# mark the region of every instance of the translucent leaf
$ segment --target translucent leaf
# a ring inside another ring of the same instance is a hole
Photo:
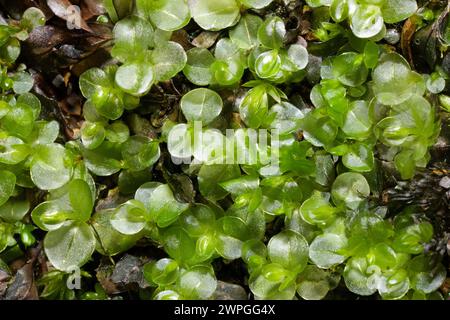
[[[145,203],[148,203],[148,210],[152,219],[156,222],[159,227],[166,227],[173,223],[178,217],[183,212],[190,206],[186,203],[182,203],[177,201],[174,196],[172,191],[168,184],[164,184],[157,187],[151,192],[150,196]]]
[[[200,170],[198,174],[199,189],[203,196],[210,199],[215,200],[223,199],[227,194],[228,192],[219,186],[220,182],[226,181],[240,176],[240,170],[238,165],[219,165],[203,165]]]
[[[53,120],[49,122],[45,121],[40,122],[40,121],[35,122],[35,128],[37,132],[37,137],[35,141],[34,142],[35,145],[40,144],[49,144],[53,143],[57,139],[60,132],[59,124],[57,121]]]
[[[137,241],[143,236],[140,232],[134,235],[126,235],[113,228],[110,221],[116,209],[109,209],[96,212],[92,217],[91,224],[97,236],[97,241],[96,250],[103,255],[113,256],[117,254],[125,251],[134,246]]]
[[[306,140],[315,146],[319,147],[330,144],[334,141],[338,131],[336,124],[327,117],[317,117],[313,112],[309,112],[300,122],[300,127],[303,131]]]
[[[337,205],[341,204],[345,204],[348,208],[352,209],[356,209],[359,205],[365,198],[369,196],[370,192],[370,188],[368,183],[364,176],[360,174],[356,173],[348,172],[339,175],[336,179],[332,186],[332,190],[331,191],[333,200]]]
[[[186,0],[165,0],[153,1],[137,0],[136,4],[138,11],[142,11],[150,18],[154,25],[160,29],[168,31],[174,31],[182,28],[189,22],[190,18],[189,8]]]
[[[10,38],[6,37],[7,41],[6,40],[6,44],[1,47],[0,48],[0,56],[4,61],[9,63],[13,63],[17,60],[20,55],[21,51],[21,47],[20,42],[17,38]],[[4,83],[9,87],[14,84],[11,82]]]
[[[154,300],[181,300],[182,298],[178,293],[172,290],[165,290],[159,292],[154,296]]]
[[[193,153],[193,138],[192,127],[186,124],[178,124],[173,127],[170,131],[168,137],[168,149],[171,155],[173,160],[180,160],[186,159],[189,161]]]
[[[223,234],[228,235],[234,238],[244,240],[248,239],[250,236],[250,231],[246,222],[244,219],[237,216],[225,216],[218,220],[218,228]]]
[[[303,46],[298,44],[294,44],[289,47],[287,53],[290,61],[294,63],[298,70],[302,70],[306,67],[308,63],[309,57],[307,49]]]
[[[254,239],[247,241],[243,243],[242,248],[242,259],[248,264],[250,268],[257,267],[261,266],[267,262],[267,249],[265,245],[261,241]]]
[[[72,208],[77,213],[78,217],[77,221],[86,222],[90,218],[93,208],[94,204],[94,200],[92,196],[91,190],[87,182],[81,179],[75,179],[69,182],[69,197]]]
[[[122,92],[118,92],[118,90],[114,88],[112,82],[108,82],[105,86],[92,86],[92,84],[86,84],[90,81],[96,82],[94,81],[98,80],[94,78],[90,79],[83,79],[83,82],[80,77],[80,89],[83,90],[83,88],[89,94],[91,94],[88,101],[95,108],[95,112],[104,117],[111,120],[115,120],[119,118],[123,113],[124,109],[124,102]],[[85,72],[81,77],[86,73]],[[92,93],[90,92],[92,89]]]
[[[27,138],[33,129],[34,115],[33,109],[25,104],[17,103],[2,119],[2,127],[8,131],[13,133],[19,137]]]
[[[401,260],[401,254],[397,254],[392,247],[384,243],[379,243],[374,246],[372,246],[367,256],[368,260],[371,264],[375,264],[383,270],[387,269],[391,269],[397,266]]]
[[[13,88],[14,92],[17,94],[23,94],[29,92],[32,88],[34,84],[34,81],[32,76],[27,72],[18,72],[12,76],[12,80],[14,81]]]
[[[21,200],[13,198],[10,198],[7,202],[0,206],[0,218],[7,222],[13,223],[19,221],[21,221],[28,212],[30,208],[30,202],[27,200]],[[0,184],[5,183],[6,180],[1,179]],[[0,171],[0,174],[4,171]]]
[[[240,48],[246,50],[251,49],[259,44],[257,36],[258,30],[263,21],[260,17],[250,14],[246,14],[241,17],[238,24],[229,31],[229,36],[232,41]]]
[[[197,238],[196,245],[196,256],[195,258],[196,262],[201,262],[205,261],[209,259],[214,255],[216,254],[217,240],[216,235],[213,233],[207,233]]]
[[[299,276],[297,280],[298,283],[297,288],[297,292],[303,299],[308,300],[318,300],[323,299],[326,295],[335,285],[339,281],[339,277],[334,276],[328,272],[317,267],[313,265],[308,265],[305,269]]]
[[[331,3],[330,10],[330,14],[333,20],[337,22],[341,22],[345,20],[348,17],[350,9],[349,1],[347,0],[332,0]]]
[[[399,299],[406,295],[410,288],[410,281],[407,273],[404,269],[400,269],[383,276],[378,286],[378,290],[383,299],[388,299],[392,300],[395,299]]]
[[[372,76],[374,82],[373,89],[377,99],[381,103],[387,105],[396,105],[405,101],[414,94],[422,95],[425,90],[424,80],[417,74],[412,72],[406,60],[401,56],[395,53],[390,53],[382,56],[377,66],[373,71]]]
[[[209,30],[221,30],[234,25],[240,17],[239,6],[236,0],[211,1],[209,0],[191,0],[189,4],[192,16],[195,21],[202,29]]]
[[[111,217],[110,222],[113,228],[123,234],[128,235],[133,235],[138,233],[143,230],[146,224],[144,206],[139,202],[135,200],[130,200],[132,201],[128,201],[117,208]]]
[[[440,93],[444,90],[446,86],[446,82],[444,78],[443,78],[437,74],[433,74],[427,79],[426,84],[427,90],[432,93],[436,94]]]
[[[8,200],[12,195],[15,189],[16,177],[12,172],[4,170],[0,170],[0,206],[1,206],[8,201]]]
[[[439,289],[446,277],[446,271],[444,266],[440,263],[436,257],[431,254],[425,255],[420,255],[416,257],[411,260],[408,266],[408,270],[410,275],[411,281],[411,286],[417,290],[421,291],[425,293],[430,293],[434,291]]]
[[[33,94],[28,92],[27,93],[21,94],[17,99],[16,105],[17,104],[24,104],[31,108],[33,112],[34,118],[34,119],[38,119],[40,115],[41,111],[41,104],[40,100]]]
[[[127,125],[121,121],[115,121],[107,126],[105,129],[106,129],[105,134],[105,138],[109,141],[115,143],[122,143],[128,140],[128,139],[130,135],[130,131]]]
[[[319,267],[325,269],[331,268],[333,266],[341,263],[345,260],[345,256],[341,255],[338,250],[342,250],[345,247],[347,242],[345,237],[330,233],[326,233],[316,237],[310,245],[309,256],[314,263]]]
[[[393,241],[393,246],[395,250],[402,252],[413,254],[418,254],[424,252],[424,245],[431,240],[433,233],[433,229],[432,225],[428,222],[422,222],[418,224],[411,225],[396,232],[395,237]]]
[[[10,110],[11,108],[9,104],[5,101],[1,101],[0,104],[0,119],[4,117]]]
[[[228,38],[222,38],[217,42],[215,47],[214,54],[215,58],[222,61],[227,62],[234,60],[238,63],[244,65],[246,61],[244,51],[236,44]]]
[[[188,261],[194,257],[195,257],[196,245],[195,241],[191,238],[189,236],[184,229],[178,226],[174,226],[163,230],[162,239],[165,251],[174,259],[179,262],[183,262]]]
[[[273,18],[266,19],[263,23],[259,28],[258,33],[258,39],[260,43],[264,46],[268,48],[274,49],[278,49],[282,46],[284,37],[286,33],[285,25],[282,19],[278,17],[271,17]]]
[[[182,46],[175,42],[169,41],[161,44],[158,44],[152,52],[152,59],[154,75],[156,81],[165,81],[169,80],[173,77],[185,67],[187,61],[187,57],[185,52]]]
[[[240,258],[242,254],[242,246],[243,242],[236,238],[229,236],[218,234],[216,241],[216,250],[219,255],[225,259],[230,260],[234,260]]]
[[[249,8],[260,9],[261,9],[269,5],[273,0],[240,0],[241,3],[245,6]]]
[[[182,97],[180,104],[184,115],[188,121],[201,121],[203,126],[204,126],[212,122],[221,112],[223,107],[223,103],[221,97],[215,92],[209,89],[203,88],[199,88],[190,91]]]
[[[104,70],[97,68],[91,68],[86,71],[80,76],[79,83],[80,89],[82,93],[85,98],[89,98],[94,95],[95,92],[102,89],[104,87],[111,87],[111,81]]]
[[[347,136],[349,138],[362,141],[368,138],[371,133],[372,121],[371,117],[369,115],[369,105],[366,101],[362,100],[358,100],[350,103],[348,112],[347,112],[342,130]]]
[[[335,57],[332,61],[332,70],[334,77],[338,79],[341,83],[348,86],[355,87],[363,84],[366,80],[368,75],[368,71],[364,63],[364,56],[353,52],[347,52]]]
[[[154,78],[153,69],[151,64],[143,62],[137,61],[136,62],[126,63],[118,68],[115,77],[115,82],[121,89],[130,94],[138,96],[143,95],[149,91],[152,85]]]
[[[24,12],[20,21],[21,26],[25,28],[29,31],[31,31],[36,27],[41,26],[45,24],[46,20],[44,13],[39,9],[35,7],[30,7]]]
[[[306,0],[306,3],[310,6],[314,8],[316,7],[325,6],[330,6],[332,2],[332,0]]]
[[[69,181],[72,175],[73,167],[67,151],[62,145],[56,144],[50,144],[48,145],[41,145],[37,148],[32,161],[30,171],[32,181],[35,183],[37,187],[43,190],[49,190],[59,188]]]
[[[226,181],[220,183],[220,186],[229,192],[234,195],[238,195],[250,192],[256,190],[259,186],[259,178],[254,176],[243,176],[238,178]]]
[[[251,275],[249,279],[249,287],[253,294],[261,299],[264,298],[279,297],[279,299],[291,299],[295,294],[295,288],[293,279],[289,279],[289,276],[292,276],[291,272],[277,264],[273,263],[264,265],[259,272],[256,272]]]
[[[350,26],[353,32],[357,37],[362,38],[370,38],[375,36],[382,31],[384,26],[384,22],[381,11],[379,7],[374,5],[358,5],[356,10],[351,16]]]
[[[217,282],[215,276],[213,272],[210,268],[203,266],[196,266],[189,269],[180,275],[178,282],[178,287],[181,294],[185,297],[192,299],[207,299],[211,297],[215,291],[217,286]]]
[[[302,271],[306,266],[308,259],[308,244],[304,238],[304,237],[291,230],[285,230],[271,238],[268,244],[268,254],[270,259],[273,263],[277,263],[289,270],[294,270],[298,272]]]
[[[147,137],[141,136],[131,136],[122,146],[121,151],[125,166],[130,170],[135,171],[140,171],[145,169],[153,165],[159,159],[160,155],[160,150],[158,141],[153,141]]]
[[[135,58],[153,44],[153,28],[149,22],[142,18],[135,16],[130,16],[124,19],[123,19],[116,23],[113,30],[114,40],[115,44],[111,52],[112,56],[123,62]]]
[[[359,172],[368,172],[372,170],[374,165],[374,161],[373,148],[370,146],[363,144],[352,144],[349,152],[345,154],[342,158],[343,164],[348,168],[354,171]]]
[[[41,229],[46,231],[51,230],[55,230],[59,228],[64,222],[70,214],[66,209],[61,207],[58,202],[54,200],[50,201],[46,201],[41,203],[34,208],[31,214],[34,223]]]
[[[273,77],[277,75],[281,68],[281,59],[279,55],[277,50],[272,50],[261,53],[255,61],[255,71],[259,77],[264,79]]]
[[[96,240],[92,229],[88,224],[80,222],[69,221],[59,228],[48,232],[44,240],[44,246],[45,252],[51,264],[57,269],[63,271],[73,271],[73,268],[81,267],[83,265],[88,261],[95,249]]]
[[[418,8],[417,4],[415,0],[385,0],[382,7],[382,14],[384,19],[386,23],[396,23],[406,19],[415,13]]]
[[[372,41],[368,41],[365,46],[364,49],[364,62],[367,68],[374,68],[378,63],[379,52],[379,48],[377,44],[376,43]]]
[[[9,136],[5,138],[0,138],[0,162],[6,164],[16,164],[24,160],[28,156],[30,151],[22,140],[16,137]]]
[[[435,117],[430,104],[426,99],[421,96],[413,95],[411,98],[395,107],[391,112],[391,116],[383,119],[377,124],[375,132],[378,138],[385,144],[391,146],[400,146],[409,147],[409,150],[405,149],[399,160],[406,158],[408,153],[414,155],[409,159],[416,161],[425,158],[428,146],[434,143],[434,138],[437,133],[437,127],[435,121]],[[407,169],[408,165],[405,165],[403,169]],[[405,170],[405,174],[409,171]]]
[[[413,151],[409,150],[404,150],[400,152],[394,157],[394,161],[395,167],[399,172],[401,176],[402,179],[410,179],[414,177],[416,168],[416,163],[414,159],[414,155]]]
[[[258,86],[248,91],[241,103],[239,107],[239,110],[241,117],[249,128],[259,128],[265,119],[268,111],[268,98],[266,90],[264,86]]]
[[[371,277],[367,270],[369,266],[365,258],[358,258],[354,257],[349,260],[346,264],[343,274],[346,286],[350,291],[359,295],[366,296],[371,295],[377,291],[377,287],[372,283],[371,279],[373,279],[376,274]]]
[[[163,258],[155,262],[151,262],[146,264],[143,269],[144,276],[147,281],[152,284],[154,283],[160,286],[170,285],[176,281],[178,276],[179,268],[178,263],[174,260],[167,258]]]
[[[193,83],[200,86],[204,86],[208,85],[211,81],[212,77],[210,70],[211,65],[213,64],[215,60],[212,54],[208,49],[200,48],[193,48],[186,52],[187,56],[187,61],[186,65],[183,70],[184,75]]]
[[[83,154],[86,166],[90,171],[99,176],[108,176],[113,174],[119,171],[122,167],[120,145],[111,142],[105,141],[102,145],[94,150],[83,150]]]
[[[326,108],[327,108],[327,113],[334,122],[340,126],[343,126],[345,115],[347,113],[349,106],[349,102],[346,96],[346,88],[338,81],[331,79],[327,80],[323,80],[321,83],[321,92],[323,96],[328,104]]]
[[[316,153],[314,157],[314,161],[316,164],[316,175],[315,181],[323,186],[330,186],[333,181],[334,181],[335,177],[334,161],[331,155],[326,153]]]
[[[215,222],[216,218],[213,210],[207,206],[202,204],[196,204],[192,206],[187,210],[180,216],[179,221],[181,225],[191,237],[199,237],[203,235],[208,233],[208,231],[214,230]]]
[[[94,149],[100,146],[103,142],[105,138],[105,129],[102,123],[85,121],[81,128],[81,138],[84,146],[88,149]]]
[[[279,130],[280,135],[293,132],[299,129],[299,120],[303,118],[304,116],[303,112],[291,103],[287,102],[281,102],[281,103],[273,105],[269,111],[268,118],[274,120],[270,123],[271,128],[275,128]]]
[[[335,216],[337,210],[330,205],[328,200],[321,192],[315,191],[308,199],[303,202],[300,208],[300,214],[303,220],[309,224],[318,225],[324,225],[330,222]]]
[[[217,60],[211,65],[210,69],[213,75],[213,81],[223,86],[229,86],[238,83],[241,79],[244,73],[244,65],[239,60],[235,59],[231,59],[226,61]]]

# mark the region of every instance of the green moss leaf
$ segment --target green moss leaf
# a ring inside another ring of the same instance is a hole
[[[62,145],[56,144],[50,144],[48,145],[41,145],[37,148],[32,161],[30,171],[32,181],[36,184],[36,186],[43,190],[49,190],[58,188],[62,186],[70,180],[72,175],[73,169],[72,162],[67,151]]]
[[[221,30],[234,25],[240,17],[239,6],[236,0],[213,1],[205,0],[195,0],[190,3],[190,8],[192,16],[196,23],[202,28],[206,30]]]
[[[81,222],[69,221],[59,228],[48,232],[44,240],[44,244],[45,252],[51,264],[60,271],[70,271],[74,268],[80,267],[88,261],[95,249],[95,237],[92,229],[88,224]]]
[[[14,191],[15,187],[16,180],[16,176],[12,173],[10,171],[0,170],[0,206],[7,202],[8,199],[10,198]]]
[[[262,25],[258,28],[258,39],[260,43],[264,46],[268,48],[274,49],[278,49],[282,46],[284,38],[286,34],[286,31],[284,23],[282,19],[278,17],[273,17],[264,21]]]
[[[212,78],[212,74],[210,70],[211,65],[213,64],[215,60],[214,57],[208,49],[200,48],[192,48],[186,52],[187,56],[187,61],[186,65],[183,70],[184,75],[193,83],[200,86],[206,86],[211,82]]]
[[[332,199],[337,205],[344,204],[351,209],[356,209],[359,205],[365,198],[369,196],[370,192],[370,188],[368,183],[364,176],[360,174],[356,173],[348,172],[349,173],[344,173],[338,176],[332,186]]]
[[[338,252],[345,247],[347,242],[345,237],[340,235],[329,233],[324,233],[324,234],[317,236],[310,245],[309,256],[316,266],[317,265],[319,268],[328,269],[335,265],[342,263],[346,257]]]
[[[168,31],[174,31],[182,28],[190,21],[190,11],[186,0],[163,0],[153,1],[137,0],[136,5],[139,12],[143,12],[153,23],[157,28]]]
[[[203,126],[207,125],[210,123],[222,112],[223,102],[220,96],[215,92],[209,89],[202,88],[198,88],[191,91],[184,95],[181,100],[180,104],[184,115],[188,121],[201,121]]]
[[[229,31],[229,36],[231,40],[240,48],[246,50],[252,49],[259,44],[257,36],[258,30],[263,22],[263,20],[257,16],[250,14],[246,14],[241,17],[238,24]]]
[[[278,234],[271,238],[268,244],[268,254],[270,259],[273,263],[277,263],[289,270],[294,270],[297,272],[301,272],[306,266],[308,259],[308,244],[304,238],[304,237],[293,231],[287,230]]]
[[[170,79],[175,76],[178,72],[182,71],[185,66],[187,61],[187,57],[185,52],[182,46],[175,42],[169,41],[164,43],[158,44],[152,52],[152,59],[154,75],[156,81],[165,81]]]

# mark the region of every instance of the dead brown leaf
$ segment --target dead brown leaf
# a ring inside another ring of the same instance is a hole
[[[91,28],[87,24],[81,15],[81,11],[74,6],[70,1],[66,0],[47,0],[48,7],[52,10],[55,15],[62,19],[75,24],[79,23],[79,27],[84,30],[88,32],[92,32]]]

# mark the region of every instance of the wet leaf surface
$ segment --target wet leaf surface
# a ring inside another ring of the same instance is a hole
[[[90,68],[106,68],[123,63],[111,58],[114,23],[130,14],[133,1],[72,0],[0,0],[0,24],[18,25],[23,12],[30,7],[39,8],[45,14],[46,24],[33,30],[22,44],[22,51],[17,66],[24,62],[34,81],[32,91],[39,99],[42,111],[39,120],[56,120],[59,125],[58,144],[69,143],[73,156],[71,160],[78,165],[75,175],[85,177],[96,196],[95,208],[88,223],[98,235],[100,222],[95,215],[104,210],[110,213],[134,197],[139,186],[150,181],[167,184],[175,199],[189,207],[173,225],[156,228],[149,212],[129,214],[145,227],[145,236],[124,240],[126,249],[113,251],[111,258],[100,248],[83,267],[87,273],[82,290],[66,297],[78,298],[86,292],[102,299],[154,298],[154,284],[143,276],[144,265],[171,257],[177,262],[164,269],[163,261],[154,275],[157,281],[194,278],[208,292],[216,288],[211,298],[219,300],[245,300],[253,297],[251,290],[265,277],[256,277],[258,268],[249,264],[263,263],[266,278],[288,277],[295,255],[275,254],[256,256],[251,260],[239,255],[256,229],[266,227],[259,240],[264,247],[273,239],[271,246],[284,250],[280,233],[288,227],[304,235],[312,246],[314,259],[318,262],[317,252],[330,252],[320,248],[320,238],[316,236],[325,230],[323,225],[305,224],[296,209],[317,190],[326,194],[332,191],[334,181],[352,168],[344,151],[352,149],[353,162],[365,158],[358,153],[370,150],[372,171],[358,173],[370,187],[370,193],[357,187],[335,186],[332,197],[322,209],[333,208],[350,215],[363,208],[389,221],[406,208],[415,208],[414,220],[426,219],[434,226],[434,237],[423,246],[425,253],[434,252],[444,257],[443,263],[448,266],[450,218],[450,130],[448,113],[437,106],[443,94],[449,95],[448,81],[442,92],[425,92],[432,111],[438,110],[442,128],[435,143],[431,147],[428,167],[422,163],[411,180],[404,180],[396,167],[411,158],[408,154],[394,164],[395,149],[356,137],[347,141],[344,130],[336,128],[335,138],[318,153],[319,147],[310,146],[311,134],[293,122],[294,130],[284,137],[284,143],[299,146],[282,152],[283,162],[291,164],[289,171],[275,178],[263,175],[257,167],[240,166],[231,177],[257,175],[262,189],[246,194],[229,194],[214,181],[205,181],[205,167],[172,164],[166,136],[171,124],[194,120],[197,104],[186,111],[179,107],[183,97],[198,87],[187,80],[186,69],[169,79],[152,84],[145,96],[118,95],[124,108],[120,124],[129,127],[129,137],[160,142],[160,158],[144,170],[134,171],[118,156],[116,173],[106,177],[88,176],[82,165],[88,153],[79,152],[74,142],[79,139],[86,122],[104,123],[112,146],[123,143],[111,129],[113,122],[91,113],[79,88],[79,77]],[[279,102],[278,112],[288,100],[299,119],[317,117],[313,130],[323,125],[321,118],[337,119],[349,113],[345,100],[333,101],[341,93],[350,102],[373,97],[373,74],[379,60],[376,52],[402,53],[411,66],[408,72],[431,73],[437,71],[450,74],[450,53],[447,47],[450,4],[445,1],[418,2],[419,7],[432,8],[436,17],[424,19],[422,8],[407,20],[386,25],[388,35],[369,40],[355,38],[346,20],[335,25],[327,7],[315,8],[297,0],[272,1],[266,8],[232,11],[242,17],[250,13],[263,21],[277,15],[285,28],[280,39],[268,42],[264,33],[260,37],[269,48],[258,48],[264,51],[276,49],[283,59],[291,59],[298,64],[289,65],[287,73],[298,67],[297,79],[263,79],[287,96],[278,96],[275,89],[268,89],[268,109]],[[198,16],[175,32],[148,31],[148,36],[157,39],[145,49],[149,52],[168,39],[185,51],[202,48],[208,52],[212,64],[223,58],[227,68],[237,61],[249,69],[238,82],[221,86],[215,74],[206,75],[207,82],[197,84],[215,90],[223,101],[223,108],[208,119],[208,129],[245,128],[244,117],[239,107],[258,77],[264,74],[248,56],[250,49],[231,54],[233,41],[245,46],[259,46],[258,33],[245,35],[245,41],[229,33],[232,28],[216,31],[204,30],[195,22]],[[13,238],[21,249],[8,259],[9,269],[0,263],[0,299],[39,299],[35,280],[55,270],[43,254],[24,248],[17,233]],[[367,82],[349,82],[342,70],[354,70],[347,65],[339,70],[339,77],[328,74],[333,65],[328,59],[349,51],[353,52],[352,64],[364,59]],[[31,208],[63,191],[37,191],[26,172],[16,172],[19,194],[24,187]],[[362,299],[347,289],[342,280],[326,295],[327,299]],[[306,159],[303,153],[312,158],[316,169],[313,177],[295,176]],[[329,287],[318,274],[298,277],[309,281],[301,290]],[[337,218],[325,229],[334,235],[323,238],[344,241],[339,234],[346,227]],[[388,110],[374,102],[363,106],[382,119]],[[289,298],[293,287],[287,279],[277,292],[284,298]],[[262,129],[290,118],[271,123],[269,118],[279,114],[270,112],[258,122]],[[366,55],[366,43],[379,44],[370,60]],[[289,46],[306,47],[309,54],[307,67],[301,50],[288,50]],[[33,229],[32,234],[40,243],[47,233]],[[442,294],[448,294],[450,286],[447,279],[440,288]],[[183,288],[178,293],[200,295],[191,288]],[[415,93],[422,90],[419,76],[415,77]],[[196,206],[210,208],[193,215],[191,209]],[[332,268],[337,275],[343,273],[344,264]],[[342,192],[358,200],[348,209],[349,200]],[[149,61],[151,55],[135,55],[135,59]],[[164,53],[157,57],[164,67],[167,62]],[[80,28],[68,28],[79,17]],[[112,90],[118,92],[112,69]],[[174,234],[184,240],[181,244],[174,243]],[[206,264],[209,268],[191,268],[198,263]],[[192,261],[176,261],[177,254]],[[320,221],[320,217],[308,217],[309,222]],[[287,242],[291,251],[296,241]],[[173,276],[175,266],[182,272]],[[294,176],[286,184],[279,181]],[[5,250],[0,259],[12,253]],[[376,89],[389,92],[375,83]],[[147,157],[144,151],[136,159]],[[169,288],[176,288],[179,283],[172,283]],[[254,222],[262,217],[262,225]],[[26,33],[17,35],[25,40]],[[23,222],[30,223],[28,214]],[[243,259],[227,260],[231,256]],[[247,202],[253,205],[247,211]],[[104,233],[108,224],[103,222]],[[254,4],[258,0],[245,0]],[[209,220],[212,211],[215,218]]]

